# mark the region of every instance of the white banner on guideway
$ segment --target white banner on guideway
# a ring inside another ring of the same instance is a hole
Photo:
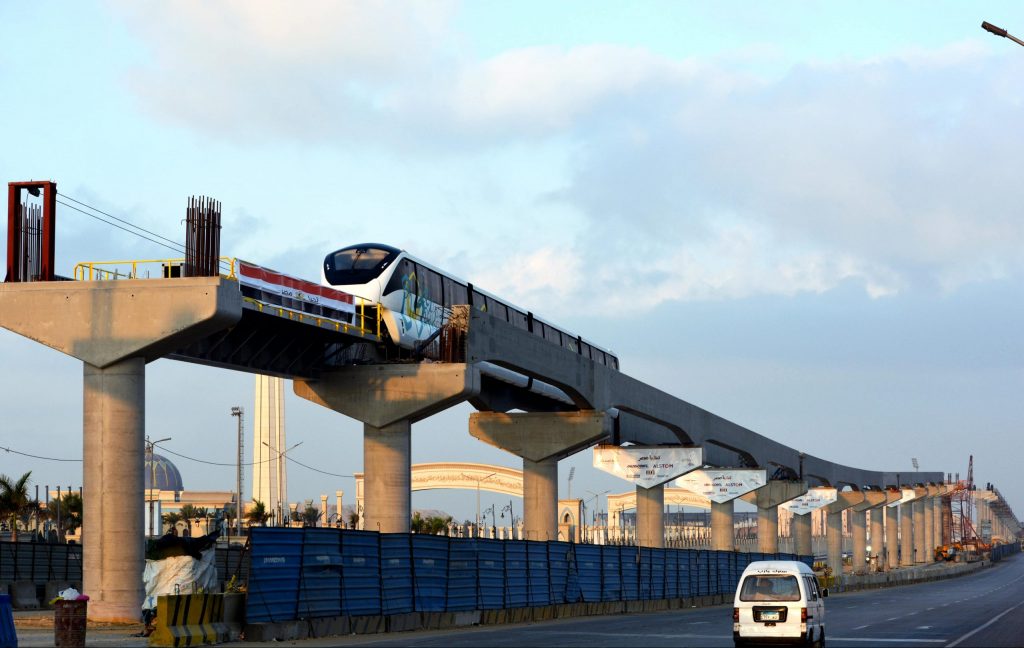
[[[780,507],[785,509],[796,515],[803,515],[819,509],[837,501],[838,497],[838,492],[836,488],[826,487],[815,487],[808,490],[805,494],[781,504]]]
[[[702,466],[702,448],[623,446],[600,445],[594,448],[593,463],[594,467],[632,482],[644,488],[652,488]]]
[[[766,470],[753,470],[749,469],[731,470],[711,470],[706,469],[694,471],[676,480],[675,485],[689,491],[703,496],[716,503],[724,503],[732,500],[744,494],[765,486],[767,482]]]

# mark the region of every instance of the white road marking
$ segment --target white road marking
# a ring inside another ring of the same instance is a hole
[[[864,624],[866,625],[862,625],[854,628],[852,629],[857,630],[869,627],[869,624]]]
[[[921,625],[923,626],[919,626],[915,629],[922,630],[928,630],[932,628],[932,626],[928,625]]]
[[[1014,610],[1024,604],[1024,601],[1023,601],[1005,610],[994,617],[984,624],[957,639],[948,645],[948,648],[953,648],[980,631],[990,626],[1008,613]]]

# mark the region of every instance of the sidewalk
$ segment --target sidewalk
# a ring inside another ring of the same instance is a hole
[[[54,633],[54,610],[42,609],[44,610],[14,610],[13,615],[19,648],[32,647],[53,646],[55,642]],[[88,622],[86,636],[86,646],[148,646],[147,638],[132,636],[143,631],[143,624],[120,624]]]

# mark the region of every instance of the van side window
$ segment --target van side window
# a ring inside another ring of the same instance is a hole
[[[814,601],[818,600],[818,590],[817,585],[815,579],[809,577],[805,577],[805,586],[807,590],[808,596],[808,600]]]

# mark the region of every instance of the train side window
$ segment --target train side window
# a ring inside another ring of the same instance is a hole
[[[473,292],[473,304],[476,309],[486,312],[488,310],[487,303],[487,298],[481,293],[475,290]]]
[[[488,312],[494,316],[506,321],[508,320],[508,314],[506,305],[488,296],[487,301]]]
[[[408,259],[402,259],[393,272],[383,293],[385,296],[396,291],[405,289],[414,294],[416,293],[416,268],[414,263]]]
[[[443,298],[442,287],[442,280],[440,274],[422,266],[417,266],[418,287],[419,286],[418,296],[429,301],[436,303],[441,303]]]
[[[513,308],[508,309],[510,323],[517,328],[524,330],[528,330],[527,315],[524,313]]]
[[[449,307],[456,305],[464,305],[468,303],[468,296],[466,286],[461,284],[454,280],[448,277],[443,277],[444,297],[444,306]]]

